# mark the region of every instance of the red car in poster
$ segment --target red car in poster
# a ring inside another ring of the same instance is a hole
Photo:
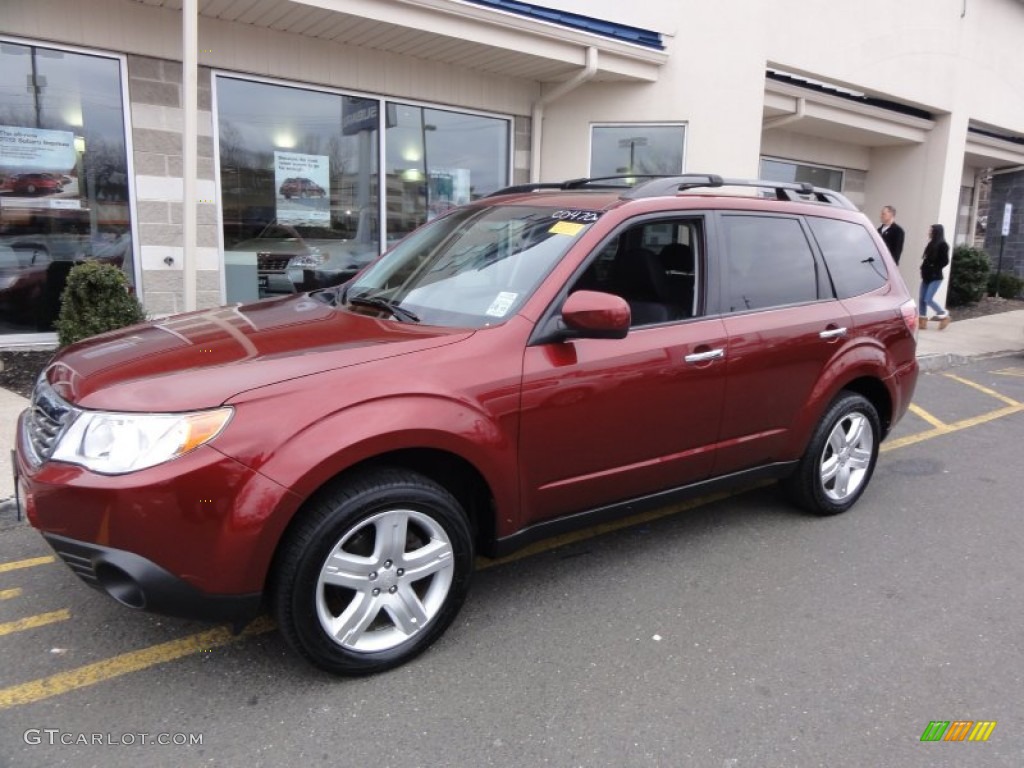
[[[63,182],[60,176],[48,173],[29,173],[20,175],[15,178],[11,187],[15,194],[37,195],[58,193],[63,191]]]

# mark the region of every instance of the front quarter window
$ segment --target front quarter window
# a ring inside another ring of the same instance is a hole
[[[408,237],[349,286],[347,294],[349,306],[368,307],[367,299],[384,301],[392,307],[400,307],[426,324],[479,328],[502,323],[514,314],[579,236],[597,220],[600,212],[567,210],[535,206],[469,206],[430,223]]]

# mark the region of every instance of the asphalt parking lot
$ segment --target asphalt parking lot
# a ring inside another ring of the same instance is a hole
[[[269,621],[261,620],[236,638],[227,629],[130,612],[80,583],[30,527],[11,523],[0,530],[0,766],[270,766],[312,764],[351,766],[710,766],[720,768],[823,766],[1019,766],[1024,764],[1024,574],[1021,470],[1024,466],[1024,355],[989,359],[922,376],[912,411],[885,444],[871,487],[850,514],[820,520],[792,510],[769,485],[553,540],[501,562],[483,561],[469,599],[457,622],[431,650],[412,664],[375,678],[331,679],[291,656]],[[920,741],[931,721],[995,721],[987,741]]]

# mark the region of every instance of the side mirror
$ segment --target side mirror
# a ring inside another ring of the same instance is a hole
[[[561,312],[561,317],[572,337],[587,338],[620,339],[626,337],[630,328],[631,316],[629,307],[625,300],[618,296],[609,293],[581,290],[570,294],[564,303]]]

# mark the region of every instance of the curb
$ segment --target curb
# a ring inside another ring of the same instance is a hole
[[[917,360],[921,372],[929,373],[968,364],[974,361],[1021,354],[1022,350],[1013,349],[1009,350],[969,355],[957,353],[936,353],[919,356]]]

